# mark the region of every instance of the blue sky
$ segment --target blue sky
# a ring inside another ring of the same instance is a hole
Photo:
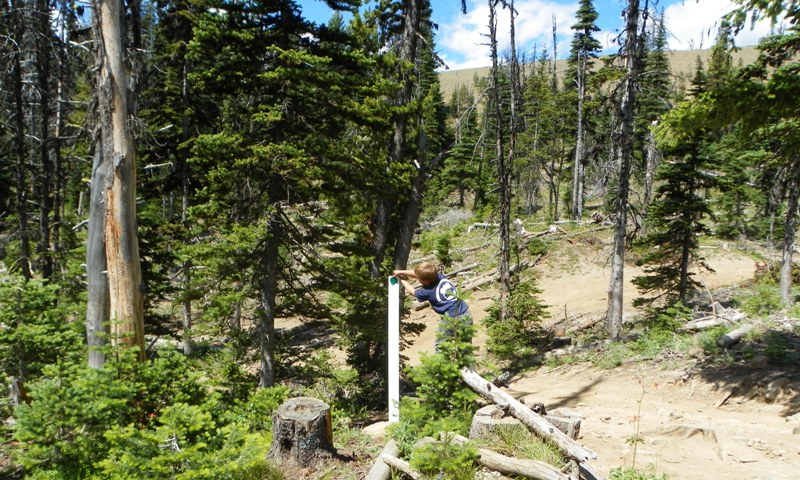
[[[436,41],[440,55],[450,69],[459,69],[486,66],[490,64],[488,47],[485,36],[488,32],[488,8],[486,0],[467,0],[467,15],[460,13],[460,0],[432,0],[433,20],[438,26]],[[514,0],[518,13],[516,24],[517,44],[518,50],[530,53],[535,49],[547,48],[552,54],[552,20],[555,15],[558,42],[557,47],[558,57],[563,58],[568,52],[578,1],[552,0]],[[706,48],[713,43],[719,18],[735,7],[731,0],[661,0],[655,7],[664,10],[670,50],[686,50]],[[601,30],[595,37],[605,46],[604,54],[615,52],[618,48],[614,41],[623,27],[621,14],[626,4],[624,0],[594,0],[599,16],[597,23]],[[330,11],[320,0],[299,0],[304,16],[318,23],[325,23],[330,16]],[[740,46],[755,45],[758,39],[769,32],[769,25],[763,22],[752,30],[748,29],[737,36],[736,43]],[[508,12],[502,11],[498,19],[499,44],[501,49],[508,49]]]

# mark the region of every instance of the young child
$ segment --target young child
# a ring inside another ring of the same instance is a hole
[[[395,270],[393,275],[400,280],[407,294],[413,296],[420,302],[428,301],[435,312],[442,316],[440,321],[439,328],[440,333],[437,337],[435,345],[437,351],[440,342],[444,339],[452,337],[454,333],[454,320],[458,319],[468,325],[472,325],[472,318],[466,302],[458,298],[458,293],[455,285],[442,274],[438,272],[435,265],[429,262],[422,262],[412,270]],[[417,278],[423,286],[416,289],[408,282],[407,277]]]

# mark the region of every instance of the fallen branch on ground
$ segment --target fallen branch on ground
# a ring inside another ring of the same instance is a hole
[[[503,408],[507,408],[512,415],[541,437],[551,440],[563,453],[581,463],[597,457],[596,453],[574,441],[542,417],[508,394],[504,392],[473,370],[463,366],[461,370],[461,377],[470,388]]]

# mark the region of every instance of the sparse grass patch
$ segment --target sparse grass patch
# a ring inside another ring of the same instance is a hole
[[[553,444],[544,440],[521,426],[502,425],[497,428],[485,439],[478,444],[507,456],[545,462],[559,469],[564,468],[567,464],[567,460]]]
[[[619,467],[611,470],[609,480],[668,480],[668,477],[664,474],[659,474],[655,473],[655,467],[651,465],[644,470],[640,470],[630,467]]]

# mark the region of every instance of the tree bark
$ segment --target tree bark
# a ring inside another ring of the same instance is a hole
[[[108,333],[108,323],[110,316],[110,302],[108,278],[106,271],[106,255],[104,237],[104,221],[106,214],[104,195],[109,181],[108,166],[103,160],[103,153],[102,138],[95,139],[92,174],[90,182],[90,207],[88,226],[86,261],[87,283],[87,302],[86,321],[88,356],[88,365],[92,368],[99,369],[105,364],[105,353],[103,349]]]
[[[786,306],[791,306],[793,302],[791,293],[793,256],[797,209],[800,198],[800,164],[795,160],[792,166],[793,170],[788,188],[789,195],[786,214],[785,229],[782,251],[782,257],[779,286],[780,294],[782,303]]]
[[[571,218],[576,221],[580,221],[582,216],[583,196],[584,168],[585,146],[585,135],[583,114],[585,91],[586,62],[585,55],[579,51],[578,56],[577,84],[578,90],[577,116],[576,145],[573,170],[573,181],[571,213]]]
[[[278,284],[278,269],[281,227],[277,212],[272,212],[267,223],[267,230],[261,260],[259,285],[260,289],[260,299],[261,317],[258,322],[257,329],[259,344],[260,371],[259,380],[259,387],[266,388],[273,386],[275,381],[274,352],[275,334],[276,300]],[[272,198],[271,205],[277,209],[277,199]]]
[[[288,465],[306,468],[315,466],[321,459],[329,458],[334,451],[332,432],[332,419],[329,405],[322,401],[311,397],[297,397],[286,401],[276,410],[272,417],[273,428],[272,441],[267,457],[279,465]]]
[[[143,290],[136,221],[136,159],[134,143],[128,121],[133,100],[129,87],[130,75],[125,63],[125,50],[123,22],[125,13],[119,0],[95,0],[96,39],[100,65],[98,83],[102,161],[108,165],[108,179],[110,183],[105,189],[105,208],[104,235],[110,302],[111,337],[113,342],[132,347],[138,347],[138,358],[144,360]]]
[[[491,73],[491,86],[494,122],[495,144],[495,158],[499,183],[500,219],[500,253],[499,258],[500,284],[500,315],[501,321],[506,318],[507,312],[506,300],[510,292],[510,274],[509,270],[510,258],[510,169],[507,163],[503,125],[502,98],[500,88],[499,75],[500,77],[497,38],[497,6],[500,0],[489,0],[489,35],[492,64]]]
[[[640,65],[639,12],[639,0],[629,0],[626,12],[626,41],[625,45],[626,61],[626,71],[619,111],[619,125],[614,133],[613,139],[616,149],[619,168],[618,186],[614,209],[616,217],[609,292],[609,302],[607,320],[610,339],[619,340],[622,336],[622,330],[625,243],[626,241],[629,182],[633,144],[634,111],[636,83],[638,78]]]
[[[30,266],[31,259],[30,246],[30,234],[28,228],[28,213],[27,209],[28,195],[27,169],[25,163],[26,153],[25,140],[26,136],[22,74],[22,49],[18,42],[12,61],[11,77],[14,106],[14,136],[15,170],[17,223],[20,246],[20,251],[17,263],[19,270],[25,279],[30,279],[32,274]],[[11,4],[14,34],[20,43],[25,34],[25,23],[23,15],[24,3],[17,0],[12,0]]]
[[[37,0],[35,16],[35,31],[36,59],[35,63],[39,101],[38,135],[39,139],[39,177],[36,183],[37,199],[39,206],[39,236],[37,244],[37,260],[41,274],[45,278],[51,278],[54,270],[54,264],[51,249],[51,226],[50,222],[53,205],[52,198],[52,181],[54,168],[51,159],[51,121],[50,60],[52,47],[51,42],[50,13],[48,2],[44,0]]]

